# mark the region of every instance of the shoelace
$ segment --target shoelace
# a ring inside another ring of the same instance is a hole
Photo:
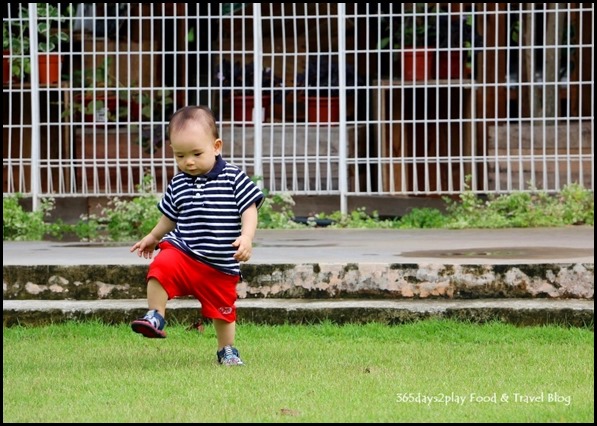
[[[236,350],[229,346],[225,346],[223,350],[224,352],[221,363],[229,365],[243,365],[243,363],[240,359],[236,351]]]
[[[143,318],[151,324],[154,328],[159,329],[160,325],[160,323],[158,319],[156,317],[147,315]]]
[[[229,359],[236,356],[233,352],[232,348],[230,346],[226,346],[224,349],[224,357],[225,359]]]

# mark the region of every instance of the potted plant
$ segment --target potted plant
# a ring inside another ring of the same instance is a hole
[[[73,116],[76,121],[90,122],[101,124],[118,121],[118,119],[129,115],[127,92],[119,83],[116,77],[112,75],[110,66],[112,58],[108,56],[95,67],[89,66],[73,70],[71,74],[71,86],[74,92],[72,103],[62,116]]]
[[[139,134],[139,142],[144,152],[149,153],[153,150],[155,151],[162,148],[162,143],[166,135],[165,129],[166,123],[171,117],[174,112],[174,101],[173,97],[174,91],[171,89],[160,88],[156,89],[140,90],[132,93],[130,102],[128,112],[132,121],[137,121],[141,123],[141,128]],[[131,126],[132,132],[138,131],[137,126]]]
[[[155,89],[139,90],[132,93],[130,107],[130,115],[133,120],[145,122],[150,121],[168,121],[173,112],[173,89]]]
[[[243,66],[239,61],[233,63],[225,59],[221,63],[220,68],[216,70],[216,74],[213,85],[217,88],[223,88],[222,94],[225,100],[232,101],[233,107],[233,117],[235,121],[246,122],[253,122],[254,98],[254,71],[255,67],[253,62],[248,63]],[[264,68],[262,72],[262,79],[263,95],[262,100],[264,121],[271,121],[271,109],[272,97],[275,104],[281,104],[283,95],[282,84],[283,80],[273,74],[272,68]]]
[[[466,77],[470,77],[472,68],[473,54],[476,49],[482,47],[483,39],[473,28],[473,14],[464,15],[460,14],[449,15],[446,11],[439,16],[437,27],[438,67],[438,78],[443,79]]]
[[[3,19],[3,81],[5,85],[13,79],[17,79],[22,80],[26,74],[30,74],[30,61],[27,55],[29,47],[28,27],[28,23],[21,24],[21,21],[12,21],[8,19]]]
[[[10,82],[12,73],[11,70],[11,53],[12,35],[10,31],[10,22],[7,20],[3,20],[3,84],[6,84]]]
[[[164,169],[153,164],[154,159],[172,158],[173,154],[169,145],[165,143],[167,123],[173,112],[174,100],[174,89],[154,88],[124,87],[113,74],[114,68],[110,66],[113,57],[106,56],[98,66],[74,70],[72,83],[76,93],[71,104],[65,114],[74,116],[77,122],[74,128],[74,155],[78,158],[94,158],[101,164],[105,164],[98,173],[103,178],[117,179],[117,176],[137,176],[141,167],[155,167],[155,178],[160,177]],[[118,160],[127,158],[139,166],[133,168],[116,164]],[[89,170],[77,169],[78,176],[90,176]],[[93,126],[101,126],[101,131],[97,131]],[[134,81],[130,86],[137,86]]]
[[[401,13],[382,18],[382,29],[381,36],[377,48],[382,49],[398,50],[394,52],[395,59],[399,59],[401,66],[401,78],[407,81],[428,79],[433,74],[434,49],[436,34],[436,3],[406,3],[400,5]]]
[[[57,51],[60,43],[70,41],[70,32],[67,27],[66,20],[67,16],[72,16],[72,9],[70,5],[64,9],[51,3],[37,3],[37,23],[39,59],[39,72],[40,84],[54,84],[58,82],[60,78],[60,65],[63,59]],[[26,55],[30,53],[30,42],[28,30],[30,19],[28,6],[23,6],[20,10],[20,28],[19,33],[22,37],[22,53]],[[23,71],[29,72],[30,67],[23,58]]]
[[[338,123],[340,118],[339,107],[339,96],[340,74],[339,63],[330,55],[317,55],[308,57],[306,63],[304,72],[298,74],[296,80],[297,87],[305,87],[305,101],[307,105],[307,122],[325,122]],[[348,88],[348,94],[353,96],[355,87],[364,85],[364,78],[357,73],[353,64],[347,62],[346,67],[346,84]]]

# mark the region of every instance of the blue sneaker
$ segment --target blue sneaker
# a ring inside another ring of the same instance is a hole
[[[165,338],[166,334],[163,330],[165,323],[165,319],[155,310],[151,310],[142,318],[135,320],[131,323],[131,327],[134,332],[139,333],[148,338]]]
[[[232,366],[237,365],[245,365],[242,361],[239,356],[239,351],[235,348],[229,345],[227,345],[221,350],[217,352],[218,363],[222,365]]]

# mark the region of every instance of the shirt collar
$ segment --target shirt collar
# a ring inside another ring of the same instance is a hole
[[[216,162],[212,170],[205,175],[206,178],[211,179],[215,178],[220,175],[220,174],[224,169],[226,165],[226,163],[223,159],[221,155],[217,155],[219,156],[216,156]]]
[[[197,176],[193,176],[189,174],[183,172],[187,177],[192,179],[199,178],[213,179],[219,176],[224,169],[227,163],[223,159],[221,155],[217,155],[215,164],[211,171],[206,174]]]

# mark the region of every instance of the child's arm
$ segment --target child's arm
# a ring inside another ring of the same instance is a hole
[[[241,234],[232,245],[237,248],[234,258],[239,261],[247,261],[250,259],[252,252],[252,244],[256,231],[258,223],[258,210],[256,204],[253,204],[242,213],[241,220],[242,225]]]
[[[151,259],[155,249],[160,240],[169,232],[175,229],[176,223],[167,218],[164,214],[160,219],[151,232],[140,241],[135,244],[130,250],[131,252],[138,251],[138,257],[144,256],[147,259]]]

